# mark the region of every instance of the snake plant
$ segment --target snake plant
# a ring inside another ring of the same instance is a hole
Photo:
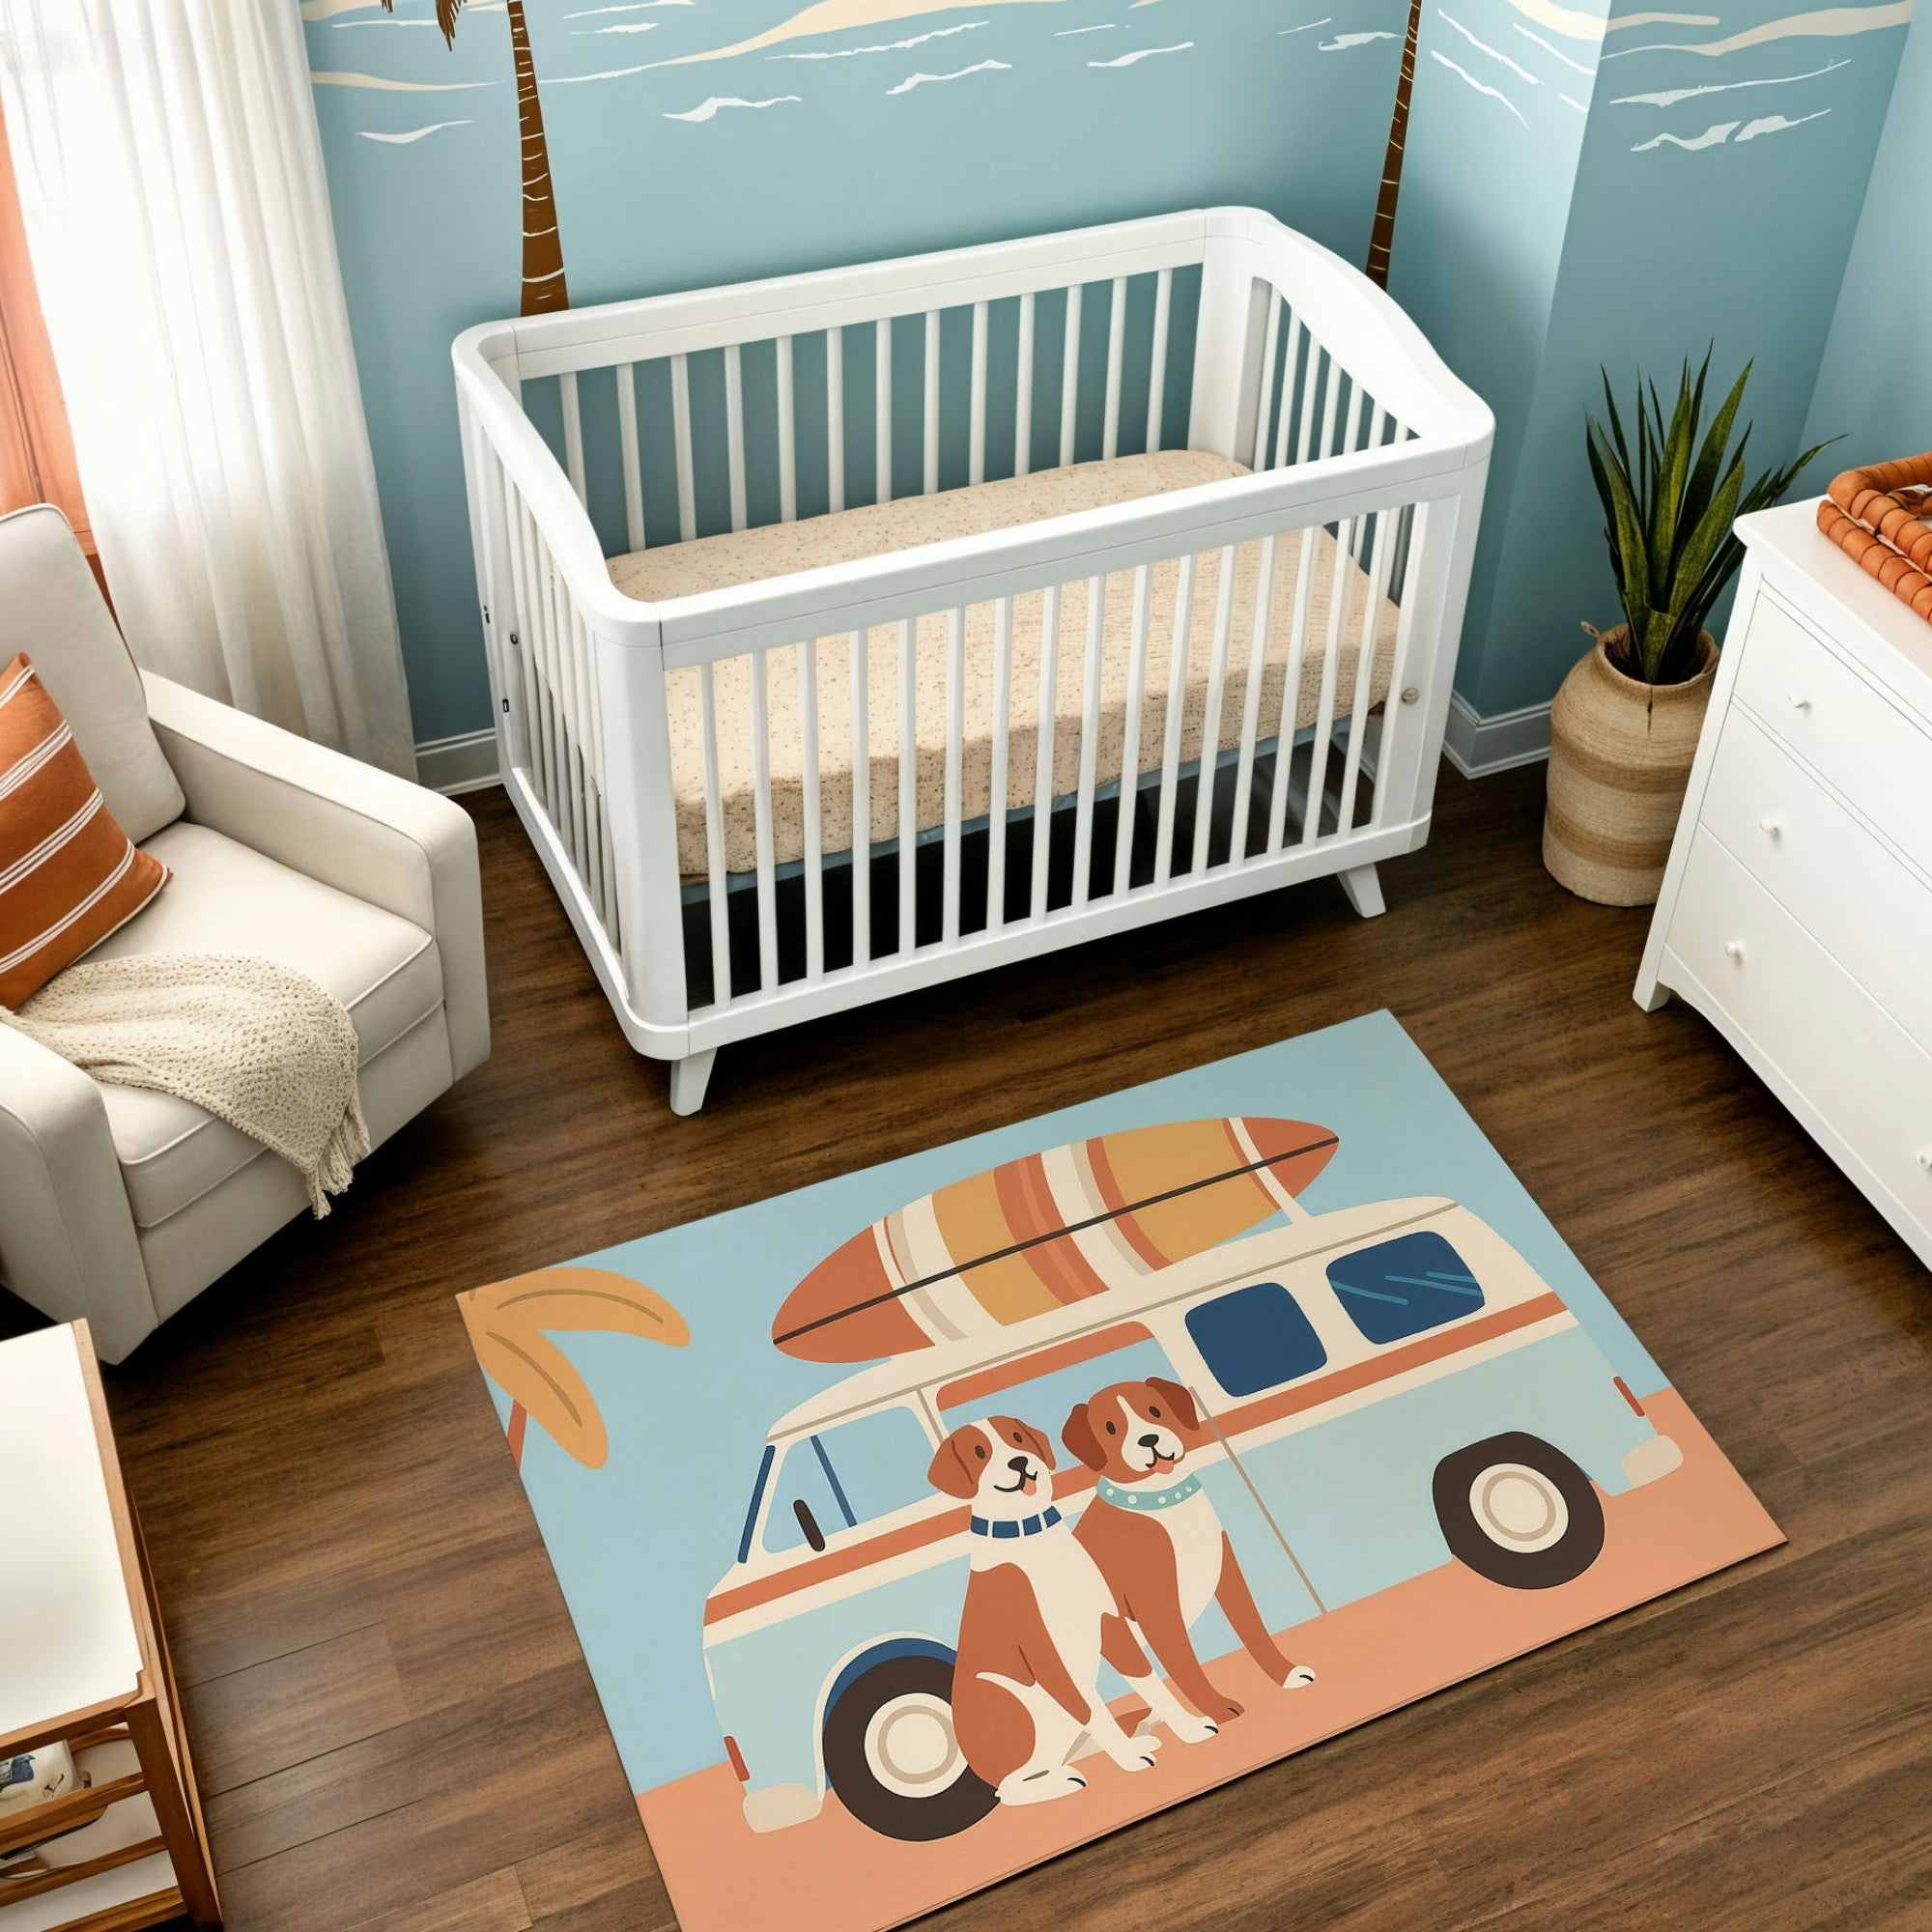
[[[1638,383],[1634,463],[1606,372],[1602,372],[1608,425],[1589,417],[1587,446],[1629,638],[1610,646],[1611,663],[1624,674],[1655,686],[1684,682],[1699,668],[1698,640],[1715,603],[1741,565],[1744,547],[1731,530],[1736,518],[1773,504],[1827,443],[1815,445],[1785,466],[1765,470],[1747,486],[1745,453],[1751,429],[1747,425],[1734,449],[1727,449],[1752,365],[1747,362],[1706,430],[1702,419],[1711,351],[1692,379],[1687,358],[1675,403],[1667,421],[1655,384]]]

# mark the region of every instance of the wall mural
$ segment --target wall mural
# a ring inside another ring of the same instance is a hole
[[[1796,444],[1913,0],[1800,9],[1747,0],[1612,14],[1602,0],[300,0],[391,548],[413,700],[427,736],[480,730],[490,714],[473,602],[447,344],[469,322],[983,241],[1220,201],[1258,204],[1387,280],[1448,359],[1497,410],[1500,435],[1459,684],[1486,711],[1545,696],[1561,675],[1578,609],[1538,630],[1558,564],[1584,604],[1603,568],[1575,443],[1576,408],[1599,362],[1668,366],[1716,336],[1721,360],[1757,356],[1760,440]],[[1576,540],[1517,536],[1518,513],[1574,518]],[[1608,268],[1643,291],[1622,306],[1601,299]]]

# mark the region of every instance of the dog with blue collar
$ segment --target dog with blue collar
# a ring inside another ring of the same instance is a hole
[[[1043,1433],[1015,1417],[993,1415],[954,1431],[939,1447],[927,1474],[936,1489],[968,1504],[969,1573],[951,1694],[954,1738],[971,1770],[1009,1804],[1035,1804],[1073,1794],[1087,1785],[1077,1760],[1097,1748],[1129,1773],[1151,1768],[1159,1740],[1127,1736],[1098,1690],[1106,1626],[1114,1622],[1112,1591],[1053,1499],[1054,1451]]]

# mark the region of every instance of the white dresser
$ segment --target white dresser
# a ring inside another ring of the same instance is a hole
[[[1928,1265],[1932,1265],[1932,626],[1916,617],[1818,532],[1813,501],[1741,520],[1747,554],[1703,733],[1635,989],[1637,1004],[1652,1011],[1675,992],[1708,1017]]]

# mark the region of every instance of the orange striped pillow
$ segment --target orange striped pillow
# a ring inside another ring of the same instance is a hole
[[[109,812],[61,713],[24,654],[16,654],[0,673],[0,1007],[16,1008],[66,967],[100,942],[147,904],[172,875],[163,864],[136,848]]]

